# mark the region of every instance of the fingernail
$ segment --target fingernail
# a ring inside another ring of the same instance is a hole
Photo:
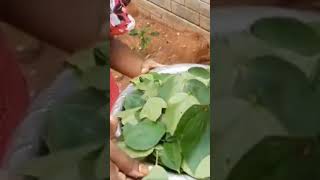
[[[143,68],[141,71],[141,73],[145,73],[149,70],[147,68]]]
[[[147,175],[149,173],[149,169],[148,166],[144,165],[145,164],[140,164],[139,167],[139,172],[145,175]]]

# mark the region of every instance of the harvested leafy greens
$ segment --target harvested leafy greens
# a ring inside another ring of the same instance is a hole
[[[289,17],[266,17],[255,21],[247,30],[225,34],[217,34],[213,40],[216,44],[214,62],[215,72],[214,91],[214,126],[213,137],[214,145],[212,154],[216,155],[214,159],[213,173],[212,178],[218,180],[285,180],[320,179],[319,169],[320,165],[319,136],[320,131],[319,110],[320,100],[319,81],[320,39],[319,22],[313,22],[303,21]]]
[[[168,179],[167,171],[172,171],[179,174],[185,173],[197,179],[210,178],[210,89],[209,85],[210,81],[210,69],[198,67],[194,67],[185,72],[177,74],[163,74],[154,72],[143,75],[133,80],[134,91],[125,97],[123,110],[116,115],[121,119],[122,127],[122,135],[118,143],[119,147],[129,154],[133,158],[137,158],[156,165],[145,179],[159,179],[164,180]]]
[[[68,64],[72,65],[76,71],[82,87],[68,97],[65,97],[63,101],[55,103],[49,107],[47,112],[42,120],[46,122],[45,130],[42,137],[44,148],[39,150],[45,152],[25,164],[19,174],[32,177],[38,180],[105,180],[109,178],[109,173],[108,160],[109,156],[108,152],[109,144],[106,139],[109,125],[107,115],[109,108],[108,91],[107,82],[108,78],[107,63],[108,59],[107,50],[107,41],[92,49],[85,50],[74,55],[67,60]]]

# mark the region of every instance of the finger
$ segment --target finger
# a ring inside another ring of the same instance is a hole
[[[110,139],[113,139],[115,136],[118,126],[119,123],[117,118],[111,117],[110,118]]]
[[[117,167],[114,163],[110,161],[110,170],[109,171],[110,175],[110,179],[114,180],[118,180],[119,179],[118,175],[119,171]]]
[[[118,174],[119,180],[126,180],[127,179],[126,175],[120,172]]]
[[[151,68],[160,67],[164,66],[164,65],[159,63],[155,61],[151,61],[149,65]]]
[[[147,166],[144,165],[139,163],[138,161],[131,158],[118,147],[114,142],[110,140],[110,158],[118,167],[121,171],[129,176],[136,178],[141,177],[142,177],[148,174],[148,170]]]

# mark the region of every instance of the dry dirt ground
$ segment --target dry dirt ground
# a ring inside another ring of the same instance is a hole
[[[145,17],[137,12],[135,11],[136,29],[141,29],[146,26],[149,26],[150,32],[158,32],[160,35],[152,37],[152,40],[149,46],[142,52],[138,50],[139,44],[139,39],[135,36],[125,35],[117,37],[127,45],[138,53],[140,53],[144,57],[148,57],[152,58],[158,62],[164,64],[190,63],[209,64],[210,62],[210,51],[209,42],[211,41],[198,33],[192,32],[184,32],[175,30],[163,24],[151,19]],[[129,78],[128,78],[117,72],[113,71],[113,73],[121,89],[125,88],[129,82]]]

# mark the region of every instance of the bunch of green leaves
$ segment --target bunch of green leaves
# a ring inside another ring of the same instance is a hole
[[[319,23],[306,23],[293,18],[283,17],[272,17],[259,19],[251,25],[248,31],[241,32],[215,37],[215,41],[218,45],[215,52],[214,64],[215,70],[214,94],[215,98],[213,139],[214,143],[213,154],[216,154],[214,164],[214,178],[218,180],[252,180],[267,179],[282,180],[319,179],[320,152],[319,148],[320,142],[318,138],[320,131],[319,119],[320,115],[318,109],[320,100],[319,81],[320,38]]]
[[[41,138],[43,142],[43,148],[39,150],[43,152],[29,162],[26,163],[21,171],[21,174],[33,177],[39,180],[104,180],[109,178],[107,157],[109,157],[108,152],[109,145],[106,140],[108,129],[107,111],[109,110],[108,87],[106,83],[108,79],[107,68],[108,55],[107,42],[96,45],[97,47],[79,52],[70,57],[67,61],[74,69],[78,78],[82,82],[82,86],[73,94],[50,106],[43,119],[46,123],[45,132]]]
[[[116,115],[121,119],[122,127],[122,136],[117,144],[133,158],[144,159],[150,162],[155,162],[156,167],[145,179],[151,179],[160,175],[167,178],[166,172],[162,167],[168,170],[178,173],[186,173],[198,179],[210,178],[210,74],[210,70],[198,67],[194,67],[185,72],[177,74],[162,74],[153,72],[148,74],[142,75],[132,81],[135,91],[125,97],[123,110]],[[164,177],[162,180],[168,179]]]
[[[152,41],[152,37],[158,36],[159,34],[159,32],[149,30],[149,26],[145,26],[140,29],[134,29],[129,32],[129,35],[135,37],[139,38],[140,41],[138,50],[145,50],[151,42]]]

